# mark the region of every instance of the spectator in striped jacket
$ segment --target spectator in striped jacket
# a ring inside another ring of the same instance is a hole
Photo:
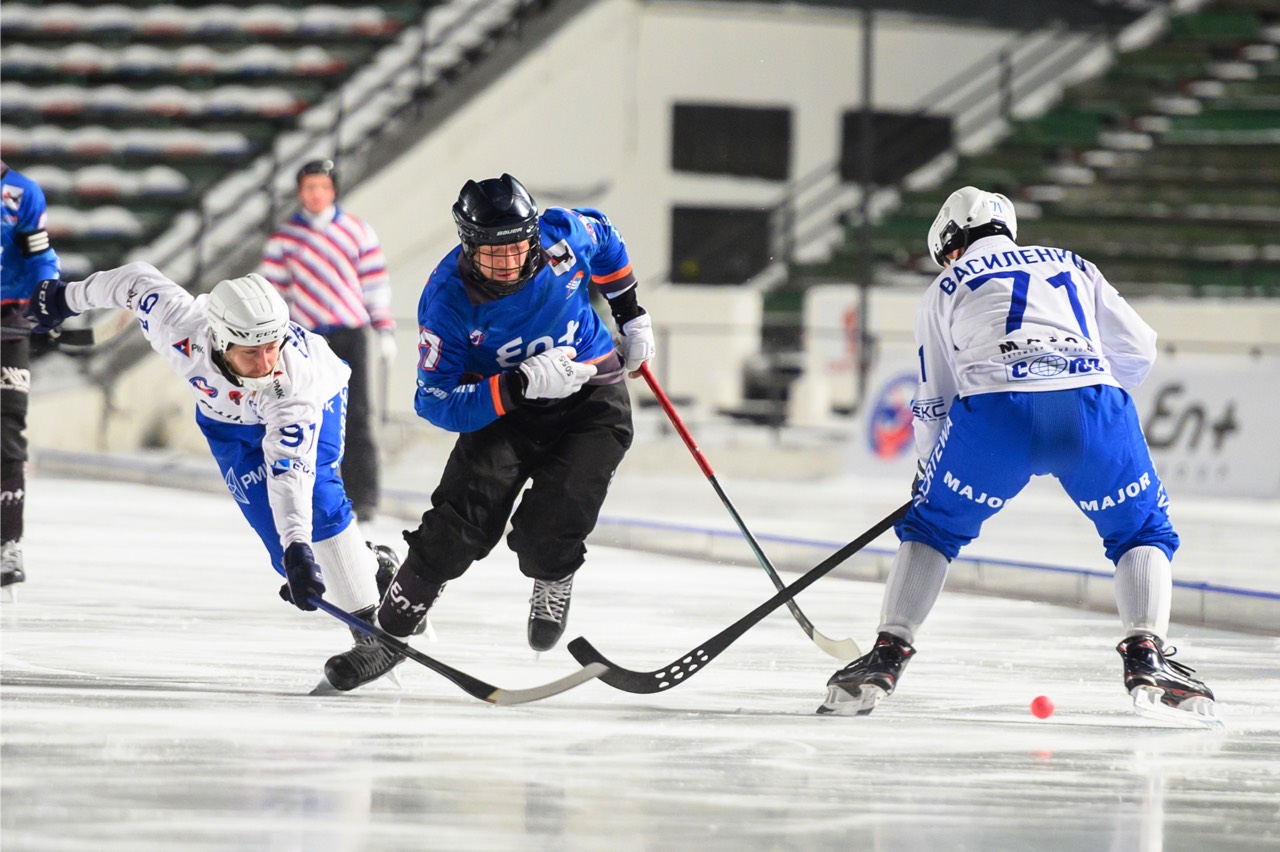
[[[346,451],[341,474],[359,521],[370,521],[377,510],[379,490],[379,460],[370,417],[369,337],[366,328],[376,330],[384,371],[395,355],[394,322],[391,311],[391,288],[383,251],[371,226],[337,206],[337,177],[332,159],[307,162],[296,175],[300,209],[274,232],[265,247],[261,273],[277,287],[289,305],[292,320],[326,338],[332,350],[350,366]]]

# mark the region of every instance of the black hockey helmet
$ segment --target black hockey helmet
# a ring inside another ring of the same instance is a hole
[[[312,175],[327,175],[331,180],[336,193],[338,186],[338,180],[335,163],[332,159],[320,159],[306,162],[298,171],[296,175],[296,183],[300,187],[305,176]]]
[[[542,268],[544,262],[541,249],[538,207],[526,188],[514,177],[504,173],[501,178],[486,179],[478,182],[470,180],[464,185],[452,210],[464,254],[470,262],[478,245],[505,245],[529,240],[530,250],[518,278],[509,282],[486,282],[507,296],[517,291]]]

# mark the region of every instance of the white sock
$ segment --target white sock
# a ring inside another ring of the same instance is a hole
[[[1117,604],[1126,636],[1142,633],[1152,633],[1162,639],[1166,637],[1169,625],[1172,591],[1171,563],[1160,548],[1150,546],[1138,546],[1124,553],[1117,562],[1114,581]]]
[[[323,598],[330,603],[349,612],[353,612],[377,605],[379,600],[376,582],[377,556],[366,545],[357,524],[354,520],[342,533],[323,541],[312,542],[313,552],[321,568],[326,590]]]
[[[943,589],[948,568],[948,562],[943,554],[920,542],[910,541],[901,543],[886,583],[879,631],[890,633],[910,644],[914,643],[914,633],[925,620]]]

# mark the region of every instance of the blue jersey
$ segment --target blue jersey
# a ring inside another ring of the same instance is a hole
[[[59,262],[55,251],[51,248],[46,228],[46,201],[42,190],[36,183],[18,172],[6,168],[0,180],[3,192],[2,221],[0,226],[0,291],[4,304],[27,302],[39,281],[60,278]]]
[[[474,302],[467,292],[459,267],[461,245],[448,254],[431,274],[419,302],[419,355],[415,411],[433,424],[450,431],[467,432],[480,429],[505,414],[509,403],[500,378],[526,359],[556,346],[574,346],[579,363],[597,363],[613,357],[615,349],[610,330],[591,305],[588,284],[594,284],[606,295],[616,294],[636,284],[623,240],[606,216],[597,210],[550,208],[540,218],[541,241],[547,264],[518,292],[492,301]],[[621,370],[596,377],[600,381],[620,381]]]

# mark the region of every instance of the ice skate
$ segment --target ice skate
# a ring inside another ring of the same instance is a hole
[[[528,641],[532,649],[540,652],[549,650],[555,646],[563,634],[571,601],[572,586],[574,574],[557,581],[535,580],[533,594],[530,600],[530,613],[528,625]]]
[[[390,547],[385,545],[375,545],[371,542],[365,543],[375,554],[378,564],[376,575],[376,582],[380,599],[386,596],[387,591],[390,586],[399,567],[400,561],[398,554]],[[436,641],[436,636],[428,615],[412,630],[412,635],[421,635],[426,633],[429,641]]]
[[[16,590],[14,586],[25,581],[25,574],[23,566],[23,556],[21,543],[16,540],[4,542],[0,549],[0,588],[4,588],[6,598],[10,600],[16,600]]]
[[[1213,726],[1221,724],[1216,715],[1214,695],[1205,684],[1193,676],[1194,669],[1170,659],[1177,651],[1171,646],[1165,646],[1160,638],[1150,635],[1135,635],[1122,640],[1116,647],[1124,662],[1124,686],[1133,699],[1135,713],[1144,717],[1184,723],[1190,722]]]
[[[398,686],[400,682],[393,669],[405,660],[405,656],[385,645],[375,637],[353,628],[352,633],[355,643],[351,649],[330,658],[325,665],[325,678],[312,690],[311,695],[323,695],[349,691],[389,673],[389,679]],[[352,614],[371,624],[375,613],[373,607]]]
[[[881,700],[892,693],[902,670],[916,651],[911,645],[891,634],[881,632],[870,652],[836,672],[829,680],[827,700],[816,710],[819,715],[866,715],[872,712]]]

